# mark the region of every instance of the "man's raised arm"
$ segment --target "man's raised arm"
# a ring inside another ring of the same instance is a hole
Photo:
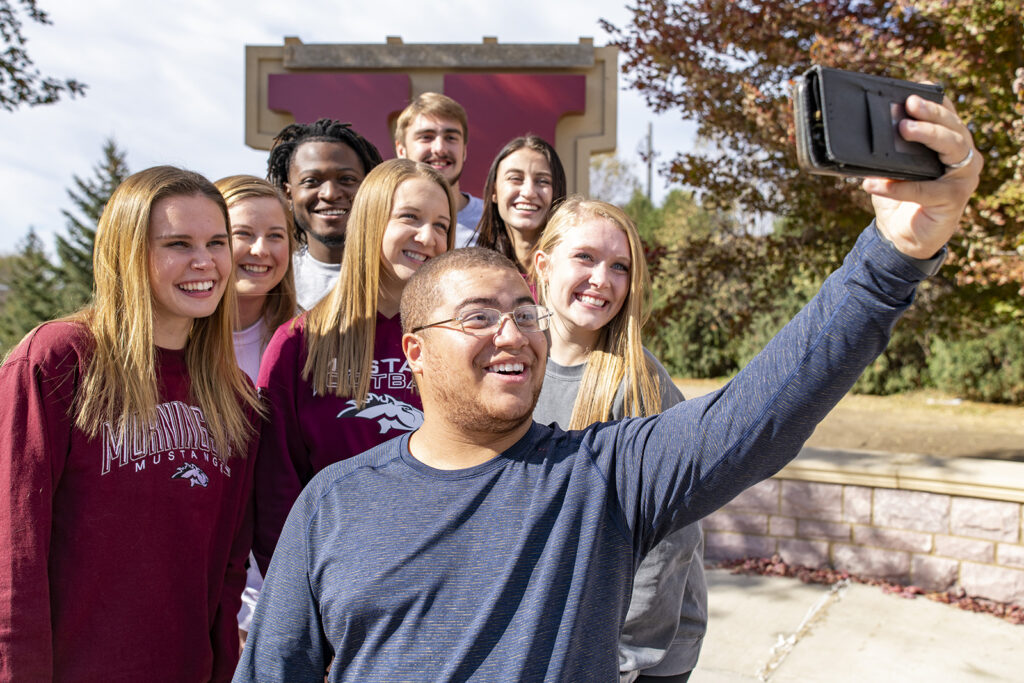
[[[954,233],[979,176],[982,163],[967,130],[948,101],[941,105],[911,96],[905,107],[917,120],[903,120],[900,130],[904,137],[935,149],[949,168],[941,178],[924,182],[905,182],[874,178],[865,179],[863,189],[871,194],[878,218],[866,229],[840,269],[831,275],[813,300],[725,387],[710,395],[682,403],[658,418],[627,423],[618,429],[595,431],[594,439],[615,438],[612,458],[626,521],[641,534],[637,549],[650,547],[667,532],[709,514],[752,485],[776,473],[796,455],[813,430],[887,344],[893,326],[912,301],[919,282],[936,271],[945,255],[944,245]]]

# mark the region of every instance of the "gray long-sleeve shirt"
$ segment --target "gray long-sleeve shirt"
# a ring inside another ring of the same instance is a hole
[[[684,674],[696,666],[707,625],[707,592],[703,564],[703,535],[698,521],[669,534],[645,556],[636,571],[631,598],[619,643],[619,665],[623,683],[634,680],[640,672],[664,676]],[[533,414],[534,420],[542,424],[554,424],[564,427],[570,423],[586,364],[564,367],[548,357],[543,387]],[[660,396],[660,413],[682,401],[684,397],[660,362],[644,348],[647,361],[656,372]],[[625,416],[624,382],[613,399],[610,416],[613,421]]]
[[[618,677],[617,642],[629,600],[633,571],[640,558],[669,533],[709,514],[750,486],[774,474],[793,458],[813,429],[885,345],[895,321],[911,301],[921,272],[870,227],[819,293],[733,381],[713,394],[683,402],[655,417],[624,420],[569,433],[536,424],[510,449],[482,465],[452,472],[429,468],[409,454],[407,435],[322,471],[301,494],[282,532],[235,681],[321,681],[330,663],[330,681],[477,680],[615,681]]]

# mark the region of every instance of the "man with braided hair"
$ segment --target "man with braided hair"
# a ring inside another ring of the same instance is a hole
[[[331,289],[338,277],[344,246],[348,216],[356,192],[366,174],[383,160],[375,146],[352,129],[349,124],[325,118],[310,124],[292,124],[284,128],[275,138],[269,157],[267,178],[284,192],[291,202],[299,248],[293,257],[296,291],[299,306],[308,310]]]

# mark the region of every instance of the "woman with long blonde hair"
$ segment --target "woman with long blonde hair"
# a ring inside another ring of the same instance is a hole
[[[235,175],[216,180],[215,185],[223,196],[228,208],[236,283],[238,316],[234,324],[234,345],[239,364],[253,382],[257,382],[260,360],[273,332],[296,314],[297,304],[292,258],[296,245],[293,217],[284,194],[268,181],[249,175]]]
[[[296,245],[293,219],[289,204],[283,193],[266,180],[250,175],[233,175],[216,181],[215,185],[225,199],[230,220],[232,253],[237,295],[237,315],[234,322],[233,341],[238,365],[253,382],[257,382],[260,363],[273,331],[293,317],[297,308],[292,256]],[[244,645],[263,581],[254,558],[250,555],[247,565],[247,577],[238,618],[240,644]]]
[[[665,368],[642,346],[641,331],[649,313],[650,283],[642,242],[634,224],[618,206],[571,196],[551,216],[534,252],[533,274],[540,304],[551,310],[549,355],[542,390],[533,414],[535,421],[545,424],[556,423],[564,429],[582,429],[595,422],[654,415],[684,400]],[[674,532],[653,548],[640,565],[634,583],[634,591],[619,647],[620,670],[625,679],[666,683],[685,681],[696,662],[707,621],[706,590],[702,565],[702,534],[698,523]]]
[[[18,680],[227,681],[239,654],[236,622],[251,532],[250,495],[254,457],[255,392],[235,363],[231,332],[235,301],[226,206],[218,190],[201,175],[164,165],[131,175],[113,193],[98,224],[94,255],[95,288],[92,302],[78,313],[37,327],[13,350],[0,369],[0,388],[7,399],[0,408],[0,483],[4,490],[0,579],[0,677]]]
[[[396,158],[378,165],[366,176],[355,198],[349,219],[340,277],[333,290],[307,313],[277,329],[264,356],[258,383],[268,409],[268,421],[263,431],[255,485],[256,531],[253,553],[265,573],[287,514],[304,485],[325,466],[360,453],[422,423],[422,406],[401,348],[401,327],[397,307],[406,282],[424,261],[452,248],[456,213],[452,192],[441,174],[427,165]]]

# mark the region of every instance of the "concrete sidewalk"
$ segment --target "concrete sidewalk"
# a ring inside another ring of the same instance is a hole
[[[805,584],[796,579],[732,574],[727,569],[708,570],[709,626],[698,665],[690,679],[691,683],[735,683],[751,681],[793,682],[934,681],[1024,681],[1024,625],[1015,625],[991,615],[969,612],[921,597],[911,600],[884,593],[880,587],[850,583],[842,587]]]

